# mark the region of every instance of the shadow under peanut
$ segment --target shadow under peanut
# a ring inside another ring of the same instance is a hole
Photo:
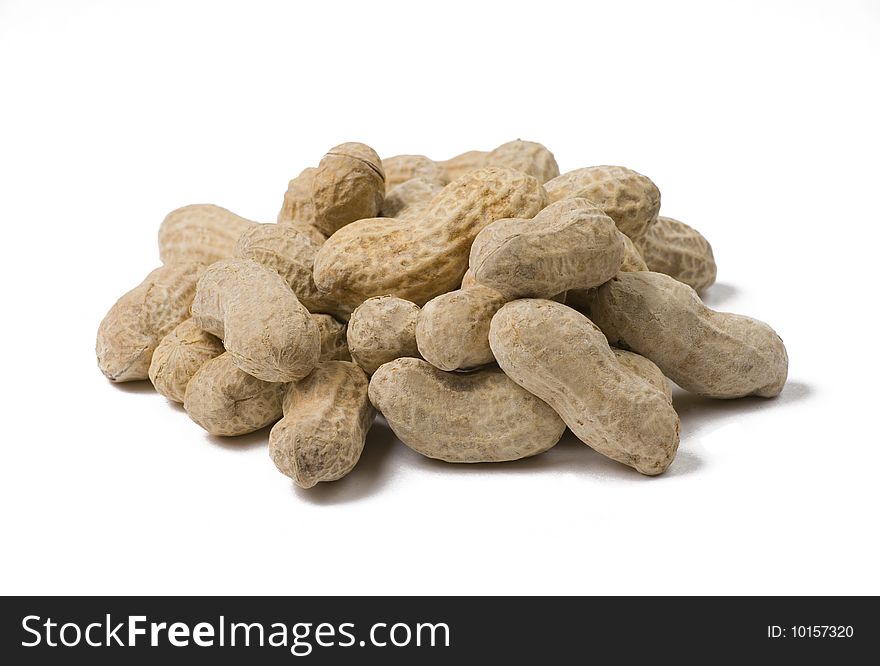
[[[258,430],[247,434],[236,436],[219,436],[206,433],[204,436],[207,441],[216,446],[223,449],[233,451],[247,451],[268,446],[269,436],[272,426],[268,426]]]
[[[733,285],[721,282],[717,282],[699,294],[704,304],[711,308],[716,309],[729,302],[737,298],[740,294],[741,290]]]
[[[517,475],[529,475],[535,477],[546,474],[584,477],[584,481],[610,480],[639,483],[654,482],[660,479],[684,475],[697,470],[702,466],[702,462],[694,453],[680,449],[670,468],[664,474],[656,476],[646,476],[627,466],[612,460],[596,452],[581,442],[571,431],[566,430],[561,439],[552,449],[539,455],[514,461],[494,463],[452,464],[419,456],[413,466],[436,474]]]
[[[318,505],[330,505],[356,501],[382,491],[396,474],[424,472],[441,475],[528,475],[536,477],[546,474],[582,477],[586,481],[620,481],[632,483],[658,483],[665,479],[682,477],[698,471],[705,464],[700,456],[688,447],[688,439],[707,423],[719,424],[726,420],[764,409],[778,409],[788,404],[807,399],[813,392],[807,383],[790,380],[779,397],[771,399],[752,397],[729,400],[718,400],[698,397],[675,388],[674,403],[682,422],[681,444],[674,461],[663,475],[645,476],[592,450],[567,430],[557,445],[543,454],[515,461],[497,463],[453,464],[424,457],[399,442],[382,417],[378,417],[370,430],[360,461],[351,473],[339,481],[320,483],[309,489],[300,488],[291,482],[292,492],[299,498]],[[262,445],[266,435],[259,440]]]
[[[149,380],[144,380],[120,382],[113,382],[108,380],[106,381],[116,389],[124,393],[138,394],[157,393]]]
[[[731,419],[768,409],[779,410],[788,405],[807,400],[815,393],[808,383],[792,380],[787,382],[779,396],[774,398],[748,397],[724,400],[701,397],[688,393],[677,387],[673,390],[673,403],[681,421],[681,434],[682,444],[686,446],[688,437],[696,435],[708,427],[717,427]]]
[[[397,440],[394,434],[381,417],[377,417],[367,436],[363,452],[357,464],[351,472],[340,480],[329,482],[322,482],[311,488],[301,488],[290,482],[294,494],[299,498],[315,504],[328,505],[344,503],[358,500],[375,494],[390,482],[396,468],[402,467],[404,462],[400,460],[403,449],[412,453]]]

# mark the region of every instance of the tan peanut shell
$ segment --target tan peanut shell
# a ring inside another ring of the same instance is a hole
[[[699,293],[715,283],[717,269],[711,246],[707,240],[696,230],[673,218],[658,216],[657,220],[642,237],[637,239],[636,244],[650,270],[668,275],[690,286]]]
[[[317,167],[307,167],[297,177],[289,181],[288,188],[284,196],[283,203],[276,220],[278,224],[297,222],[313,225],[315,220],[315,211],[312,196],[313,183]]]
[[[196,284],[204,268],[204,264],[191,262],[169,264],[156,269],[147,276],[142,283],[122,296],[110,309],[99,325],[96,340],[96,354],[99,367],[106,377],[112,381],[121,382],[147,379],[153,353],[162,338],[189,316],[189,311],[196,289]]]
[[[415,179],[420,179],[438,185],[442,187],[449,183],[449,176],[445,169],[437,163],[424,155],[398,155],[382,159],[382,166],[385,174],[386,194],[403,183]]]
[[[611,349],[619,362],[633,373],[646,381],[656,388],[663,392],[670,404],[672,403],[672,389],[669,381],[658,367],[650,360],[636,353],[616,348]]]
[[[458,155],[447,160],[436,163],[445,170],[450,178],[450,182],[456,180],[470,172],[487,166],[486,159],[488,151],[471,150]]]
[[[489,167],[472,172],[449,184],[434,197],[416,225],[410,221],[387,218],[363,220],[350,224],[332,236],[319,250],[314,263],[314,279],[319,290],[338,302],[355,307],[369,297],[389,294],[412,301],[420,306],[435,296],[458,287],[467,268],[469,247],[479,231],[494,220],[509,217],[532,217],[545,206],[545,195],[542,187],[535,179],[520,172],[496,167]]]
[[[198,283],[192,309],[193,322],[204,330],[222,339],[226,349],[237,366],[249,374],[268,382],[286,382],[300,379],[309,373],[318,362],[320,351],[320,337],[317,326],[283,278],[276,272],[251,260],[243,259],[232,259],[215,263],[206,269]]]
[[[319,362],[334,360],[335,361],[351,361],[347,343],[347,325],[339,321],[329,314],[312,314],[311,317],[318,329],[321,341]]]
[[[403,443],[427,457],[458,463],[501,462],[539,454],[553,447],[563,435],[565,425],[556,413],[545,403],[513,382],[498,368],[485,368],[469,373],[446,373],[421,359],[403,358],[382,365],[371,378],[369,389],[370,401],[384,416],[392,430]]]
[[[419,353],[416,341],[416,327],[420,309],[414,303],[392,296],[382,296],[368,299],[355,309],[348,323],[347,334],[348,348],[352,358],[367,374],[372,374],[383,364],[401,357],[418,357]]]
[[[364,447],[367,433],[375,417],[375,411],[368,398],[368,379],[362,369],[353,363],[341,361],[326,361],[321,363],[305,378],[288,386],[283,403],[283,417],[271,430],[269,441],[269,453],[277,468],[304,489],[319,483],[337,480],[348,474],[358,462]]]
[[[780,393],[787,377],[788,357],[782,340],[771,327],[760,321],[741,315],[717,312],[704,305],[692,288],[669,276],[652,272],[621,273],[598,290],[591,307],[592,318],[613,345],[639,353],[654,362],[664,374],[685,390],[710,398],[734,398],[749,395],[772,397]]]
[[[488,343],[489,325],[493,315],[507,300],[504,295],[491,288],[477,284],[470,287],[449,292],[427,302],[419,314],[415,331],[418,350],[422,357],[437,368],[447,371],[470,369],[494,362],[494,357]]]
[[[603,283],[615,275],[620,268],[624,257],[624,245],[613,220],[587,200],[574,198],[560,201],[547,207],[532,219],[501,219],[487,226],[477,236],[470,250],[470,267],[477,282],[497,290],[509,298],[528,297],[548,298],[568,289],[586,289]]]
[[[204,363],[188,382],[184,397],[184,408],[191,419],[211,434],[221,436],[236,436],[253,432],[277,421],[282,415],[282,402],[286,384],[266,382],[239,370],[230,353],[224,353]]]
[[[679,443],[679,419],[664,393],[650,384],[618,361],[601,331],[587,318],[569,307],[548,300],[522,299],[504,305],[492,320],[489,339],[492,350],[500,366],[512,380],[553,407],[579,439],[603,455],[634,468],[643,474],[654,475],[665,471],[673,459]]]
[[[622,233],[619,234],[624,246],[624,259],[619,271],[625,272],[644,271],[650,270],[645,261],[638,247],[629,237]]]
[[[472,281],[466,273],[462,288],[439,296],[426,303],[419,315],[416,330],[416,341],[422,357],[436,367],[445,371],[468,370],[494,362],[488,339],[490,322],[495,313],[509,299],[498,291]],[[550,299],[565,304],[568,292],[561,292]]]
[[[623,261],[619,272],[645,271],[649,270],[633,241],[623,233],[618,234],[624,245],[624,256]],[[589,317],[590,313],[590,305],[596,293],[596,286],[588,289],[571,289],[565,292],[565,299],[560,301]],[[555,298],[551,300],[559,300]]]
[[[322,159],[312,177],[312,188],[311,197],[314,208],[314,226],[325,235],[330,236],[344,226],[356,220],[377,217],[381,208],[385,192],[385,178],[381,160],[373,149],[361,143],[343,143],[331,149]]]
[[[283,227],[293,229],[306,235],[315,245],[320,246],[326,241],[327,236],[322,233],[314,226],[310,224],[301,222],[296,220],[295,220],[278,223],[278,225]]]
[[[211,204],[194,204],[177,209],[168,214],[160,225],[158,236],[160,258],[163,263],[186,262],[198,261],[207,264],[234,256],[235,247],[240,235],[258,223],[239,216],[224,208]]]
[[[285,280],[304,307],[313,313],[327,313],[346,318],[351,310],[338,305],[317,290],[313,277],[313,266],[315,257],[320,247],[305,233],[291,225],[269,224],[260,224],[252,227],[242,234],[237,245],[235,257],[252,260],[275,271]]]
[[[547,182],[545,188],[551,203],[564,199],[577,197],[587,199],[603,210],[606,214],[614,220],[621,232],[634,239],[645,233],[655,221],[660,208],[660,192],[656,186],[649,178],[627,168],[619,166],[595,166],[570,171]]]
[[[443,189],[443,185],[420,178],[414,178],[399,185],[392,189],[386,194],[381,213],[382,217],[407,217],[411,218],[427,209],[431,199]]]
[[[557,163],[552,153],[542,144],[528,141],[516,140],[501,145],[486,155],[485,160],[486,166],[495,166],[516,169],[534,177],[542,184],[555,178],[560,175]]]
[[[183,403],[187,384],[204,363],[224,352],[223,344],[218,338],[202,330],[190,319],[186,319],[161,340],[153,354],[149,370],[149,379],[160,394],[175,402]]]

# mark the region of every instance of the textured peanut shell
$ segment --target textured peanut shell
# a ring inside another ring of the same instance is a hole
[[[443,185],[420,178],[414,178],[399,185],[388,192],[384,201],[381,213],[381,217],[409,217],[410,219],[426,210],[433,197],[443,189]]]
[[[285,193],[282,206],[277,217],[277,224],[296,222],[313,225],[315,220],[315,211],[312,196],[313,181],[318,168],[312,167],[307,167],[297,177],[289,181],[288,188]]]
[[[498,291],[474,282],[468,271],[460,289],[439,296],[426,303],[419,315],[416,330],[416,340],[421,356],[440,369],[448,371],[459,370],[468,370],[494,362],[494,357],[489,346],[488,337],[490,322],[495,313],[508,299]],[[550,299],[565,304],[568,292],[561,292]]]
[[[347,340],[347,325],[339,321],[329,314],[312,314],[311,316],[318,329],[320,337],[320,353],[319,362],[334,360],[343,361],[351,361],[351,356],[348,349]]]
[[[401,357],[418,357],[419,353],[416,340],[416,327],[420,309],[414,303],[393,296],[383,296],[368,299],[355,309],[348,323],[347,340],[349,351],[353,360],[368,374],[372,374],[383,364]]]
[[[147,379],[153,353],[160,341],[183,320],[187,319],[196,289],[196,284],[204,268],[204,264],[191,262],[169,264],[156,269],[147,276],[142,283],[122,296],[110,309],[98,327],[96,342],[96,353],[99,369],[112,381],[122,382]]]
[[[186,319],[161,340],[153,355],[149,370],[149,379],[160,394],[171,400],[179,403],[183,402],[187,384],[203,364],[224,352],[223,344],[218,338],[202,330],[190,319]]]
[[[556,413],[545,403],[513,382],[498,367],[485,368],[469,373],[446,373],[420,359],[402,358],[381,366],[371,378],[369,389],[370,401],[384,416],[392,430],[405,445],[428,457],[456,463],[502,462],[539,454],[553,447],[563,435],[565,425]]]
[[[449,183],[449,176],[445,169],[437,163],[424,155],[398,155],[382,159],[382,166],[385,174],[386,194],[403,183],[415,179],[419,179],[436,184],[442,187]]]
[[[470,172],[487,166],[486,162],[486,158],[489,153],[485,151],[474,150],[465,152],[447,160],[436,163],[443,168],[447,173],[451,182],[465,175]]]
[[[376,217],[380,212],[385,192],[385,178],[381,160],[373,149],[361,143],[345,143],[331,149],[322,159],[312,177],[311,188],[311,197],[314,208],[314,226],[325,235],[330,236],[344,226],[356,220]]]
[[[375,417],[375,411],[368,398],[368,378],[355,363],[340,361],[321,362],[305,379],[288,386],[283,403],[284,416],[271,430],[269,441],[269,453],[277,468],[304,489],[319,483],[337,480],[348,474],[358,462],[364,447],[367,433]]]
[[[757,320],[737,314],[719,313],[705,306],[692,288],[669,276],[652,272],[621,273],[598,290],[591,307],[592,318],[613,345],[641,354],[655,363],[664,374],[685,390],[710,398],[735,398],[753,394],[762,397],[773,397],[780,393],[787,377],[788,357],[782,340],[770,326]]]
[[[207,268],[198,283],[192,309],[193,322],[204,330],[222,339],[225,347],[238,367],[249,374],[268,382],[286,382],[300,379],[309,373],[318,362],[320,351],[320,337],[317,326],[283,278],[273,270],[247,259],[232,259],[216,263]]]
[[[286,228],[290,228],[306,235],[315,245],[320,246],[326,241],[327,236],[322,233],[315,227],[313,225],[295,220],[290,221],[279,222],[278,225]]]
[[[494,362],[494,357],[489,346],[488,338],[490,322],[495,313],[507,300],[504,295],[486,286],[475,285],[466,289],[455,290],[434,298],[425,305],[419,314],[415,331],[418,350],[424,359],[439,369],[447,371],[470,369]]]
[[[211,204],[194,204],[177,209],[168,214],[160,226],[158,236],[160,259],[165,264],[184,261],[196,261],[208,264],[234,256],[237,241],[240,235],[257,223],[239,216],[224,208]]]
[[[619,236],[624,245],[624,259],[619,271],[625,272],[644,271],[650,270],[645,261],[638,247],[629,237],[620,232]]]
[[[623,262],[620,267],[620,272],[645,271],[649,270],[632,240],[624,234],[619,233],[620,238],[624,245],[624,255]],[[596,287],[586,289],[570,289],[565,294],[565,299],[560,301],[584,314],[588,317],[590,316],[590,304],[595,297]],[[551,300],[559,300],[555,298]]]
[[[548,298],[568,289],[586,289],[603,283],[615,275],[620,268],[624,257],[624,246],[613,220],[587,200],[578,198],[560,201],[547,207],[532,219],[503,219],[490,224],[478,234],[470,250],[470,267],[477,282],[495,289],[509,298],[528,297]]]
[[[436,296],[458,287],[467,268],[470,245],[481,229],[495,220],[507,217],[531,218],[545,206],[544,190],[534,178],[510,169],[487,167],[470,173],[451,183],[435,196],[415,225],[409,220],[382,218],[358,221],[341,229],[322,246],[315,259],[314,277],[317,288],[336,301],[354,307],[372,296],[393,295],[421,305]]]
[[[204,363],[187,384],[184,399],[184,408],[192,420],[215,436],[236,436],[253,432],[277,421],[282,415],[282,403],[286,384],[262,381],[240,370],[229,353],[224,353]]]
[[[679,419],[663,391],[657,389],[618,361],[601,331],[588,318],[568,307],[548,300],[522,299],[507,304],[497,312],[490,326],[490,345],[499,365],[512,380],[552,406],[579,439],[603,455],[634,468],[645,475],[656,475],[666,470],[673,459],[679,443]]]
[[[673,218],[658,216],[657,220],[636,243],[650,271],[667,274],[700,292],[715,283],[717,269],[711,246],[707,240],[696,230]]]
[[[348,316],[350,310],[335,303],[317,290],[313,278],[313,266],[315,257],[320,247],[305,233],[291,225],[269,224],[262,224],[249,228],[239,239],[235,253],[236,257],[254,261],[275,271],[285,280],[299,300],[310,312],[334,314],[344,319]]]
[[[485,160],[485,165],[504,167],[518,170],[534,177],[542,184],[560,175],[557,163],[552,153],[542,144],[528,141],[516,140],[501,145],[486,155]]]
[[[634,374],[640,377],[662,392],[670,403],[672,403],[672,389],[669,381],[658,367],[650,360],[636,353],[616,348],[611,349],[619,362]]]
[[[648,178],[627,168],[619,166],[595,166],[570,171],[547,182],[545,188],[551,203],[564,199],[577,197],[587,199],[603,210],[606,214],[614,220],[620,230],[633,240],[643,234],[655,221],[660,208],[660,192],[654,183]]]

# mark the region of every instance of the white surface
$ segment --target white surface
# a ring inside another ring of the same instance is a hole
[[[371,3],[41,3],[0,2],[0,220],[3,230],[3,440],[0,593],[735,593],[879,593],[876,296],[880,10],[874,2],[692,4],[539,2]],[[711,305],[768,320],[786,340],[791,360],[790,381],[779,400],[704,401],[679,395],[683,444],[669,473],[651,480],[600,457],[570,437],[546,455],[509,465],[463,467],[423,460],[376,425],[359,468],[341,482],[303,492],[276,471],[265,450],[265,433],[227,441],[206,436],[185,414],[143,385],[111,386],[94,366],[94,331],[108,307],[158,263],[155,233],[165,213],[189,202],[215,202],[253,219],[273,221],[288,180],[342,140],[363,140],[385,156],[414,151],[442,158],[473,148],[487,149],[518,136],[543,142],[554,151],[563,170],[594,164],[623,164],[650,175],[663,191],[663,211],[698,227],[714,244],[720,280],[706,298]]]

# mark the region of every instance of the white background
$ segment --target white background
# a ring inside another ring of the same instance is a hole
[[[0,224],[2,231],[2,444],[0,593],[299,593],[878,594],[878,424],[876,295],[880,178],[880,6],[876,2],[602,3],[558,2],[143,2],[1,2],[0,7]],[[767,320],[783,335],[791,357],[790,381],[779,399],[718,402],[677,395],[683,441],[676,461],[665,476],[650,479],[602,458],[571,437],[536,459],[494,466],[454,466],[423,459],[376,425],[359,467],[345,480],[303,492],[277,471],[266,454],[266,432],[227,441],[211,437],[145,384],[113,386],[97,370],[93,351],[96,326],[115,299],[157,266],[156,229],[167,211],[188,203],[213,202],[260,221],[274,221],[288,180],[338,142],[363,140],[385,156],[412,151],[442,159],[468,149],[488,149],[517,137],[547,144],[564,170],[595,164],[623,164],[649,175],[663,191],[663,212],[695,225],[712,241],[720,271],[707,303]]]

